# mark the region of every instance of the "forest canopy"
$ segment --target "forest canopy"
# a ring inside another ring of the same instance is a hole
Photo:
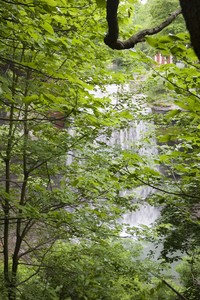
[[[150,300],[173,300],[182,299],[198,300],[200,291],[199,278],[199,188],[200,184],[199,165],[200,128],[199,121],[200,104],[199,89],[200,81],[198,59],[190,46],[190,38],[185,28],[177,1],[150,0],[145,4],[132,0],[120,2],[119,11],[117,1],[107,0],[109,28],[105,41],[112,48],[124,49],[124,45],[138,44],[133,51],[113,51],[103,43],[107,26],[105,1],[27,0],[0,0],[1,7],[0,48],[0,243],[0,278],[1,300]],[[154,53],[162,58],[163,64],[157,63],[154,58]],[[125,42],[118,40],[119,25],[122,38]],[[133,38],[126,40],[133,27]],[[198,10],[195,11],[194,23],[198,20]],[[114,2],[116,10],[111,10]],[[171,3],[175,9],[171,12]]]

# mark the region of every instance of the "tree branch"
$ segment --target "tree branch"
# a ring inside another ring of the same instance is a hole
[[[108,32],[105,37],[104,40],[105,44],[111,48],[111,49],[120,50],[128,49],[133,48],[137,44],[145,41],[145,37],[149,35],[153,35],[156,34],[161,31],[172,23],[181,12],[181,8],[178,8],[177,10],[170,14],[168,18],[159,25],[149,29],[145,29],[140,31],[132,36],[128,39],[124,41],[120,41],[118,38],[119,32],[119,28],[118,24],[117,13],[119,2],[119,0],[107,0],[107,4],[106,8],[107,14]]]
[[[188,300],[188,299],[184,297],[181,293],[178,293],[180,292],[176,290],[173,286],[169,284],[166,280],[162,279],[162,282],[167,286],[175,293],[176,293],[176,294],[179,298],[180,299],[184,300]]]

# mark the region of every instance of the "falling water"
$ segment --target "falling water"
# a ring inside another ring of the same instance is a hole
[[[152,168],[154,163],[153,158],[157,153],[157,148],[154,129],[154,124],[143,120],[138,121],[134,121],[129,128],[114,131],[111,136],[109,143],[111,146],[115,145],[119,145],[123,149],[132,149],[133,151],[137,151],[140,155],[148,157],[149,163]],[[143,204],[140,205],[138,210],[133,212],[127,212],[122,218],[121,222],[129,225],[130,226],[136,226],[143,225],[150,226],[159,216],[159,209],[155,207],[148,204],[145,200],[150,193],[154,192],[152,188],[148,186],[142,186],[134,190],[136,197],[134,200],[140,199],[140,204],[143,201]],[[115,103],[119,100],[117,99],[118,85],[110,85],[106,87],[106,92],[103,92],[99,89],[96,90],[95,94],[97,97],[110,96]],[[151,113],[151,110],[144,106],[143,109],[143,113],[146,114]],[[143,95],[133,95],[133,102],[137,101],[139,97],[145,96]],[[130,91],[129,85],[125,85],[124,92]],[[123,193],[128,193],[128,191],[124,191]],[[123,92],[120,88],[120,92]]]

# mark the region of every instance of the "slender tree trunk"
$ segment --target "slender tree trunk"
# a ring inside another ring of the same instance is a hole
[[[10,283],[9,256],[9,242],[10,224],[9,220],[10,206],[9,193],[10,195],[10,160],[12,144],[13,126],[13,122],[12,122],[14,111],[14,109],[13,104],[10,109],[10,124],[8,136],[8,140],[6,152],[5,163],[5,179],[6,177],[5,186],[5,190],[6,194],[3,206],[4,214],[4,243],[3,247],[4,261],[4,278],[5,286],[7,290],[9,299],[11,298],[9,297],[10,291]]]
[[[5,203],[3,206],[4,214],[4,242],[3,246],[4,264],[4,280],[6,289],[9,289],[10,280],[9,275],[9,200],[6,196]],[[9,196],[9,191],[10,187],[9,180],[10,170],[9,172],[10,167],[10,163],[8,157],[5,162],[6,166],[6,185],[5,189]]]
[[[4,216],[4,238],[3,236],[4,242],[3,248],[4,262],[4,280],[9,300],[10,300],[10,293],[11,289],[10,282],[11,284],[10,278],[9,257],[10,257],[9,252],[9,245],[10,223],[9,219],[10,209],[10,182],[11,178],[10,167],[11,158],[12,146],[12,142],[14,126],[13,120],[14,112],[14,106],[15,105],[11,104],[10,109],[10,113],[9,117],[10,121],[9,123],[8,140],[6,150],[6,155],[4,160],[5,162],[5,197],[3,206]],[[15,91],[15,85],[17,81],[17,78],[13,72],[12,85],[12,95],[14,99]]]
[[[19,255],[23,238],[23,232],[26,233],[23,230],[22,225],[22,210],[20,207],[18,210],[18,217],[16,225],[16,239],[12,262],[11,283],[11,292],[9,300],[15,300],[16,298],[16,292],[17,276],[19,261]],[[27,148],[28,134],[29,134],[27,118],[28,118],[28,104],[26,104],[25,107],[24,111],[23,136],[23,174],[24,178],[23,179],[23,183],[21,189],[21,193],[20,200],[19,202],[20,206],[24,206],[26,202],[25,200],[27,184],[28,179],[27,160]],[[26,97],[28,93],[28,88],[30,76],[30,70],[28,70],[27,73],[26,80],[26,84],[24,93],[24,97]]]
[[[11,167],[12,150],[13,146],[13,139],[15,130],[15,126],[19,126],[13,122],[15,109],[13,104],[10,105],[9,125],[8,140],[6,150],[6,155],[4,160],[5,162],[5,193],[6,195],[3,206],[4,214],[4,243],[3,247],[4,261],[4,277],[5,287],[7,292],[7,296],[8,300],[16,300],[16,285],[18,262],[18,256],[20,249],[22,239],[20,233],[21,220],[20,213],[16,225],[16,239],[13,256],[10,252],[11,251],[10,246],[14,245],[9,245],[10,241],[9,239],[10,231],[10,216],[12,209],[12,203],[10,199],[11,191],[11,181],[12,177],[11,170],[10,165]],[[13,100],[15,99],[16,94],[16,90],[18,82],[18,75],[13,70],[11,91]],[[21,189],[21,198],[19,204],[24,198],[27,180],[24,175],[24,182]],[[24,55],[24,49],[22,50],[21,59]],[[15,48],[13,52],[13,57],[15,58]],[[12,264],[11,261],[11,256],[12,258]],[[24,117],[27,118],[27,116]]]

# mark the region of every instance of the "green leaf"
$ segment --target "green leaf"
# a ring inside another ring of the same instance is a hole
[[[48,5],[49,6],[56,7],[58,5],[57,1],[53,0],[44,0],[40,1]]]
[[[64,26],[65,24],[66,26],[67,22],[66,17],[58,15],[54,15],[56,16],[53,16],[53,19],[57,21],[59,23]]]
[[[181,112],[181,110],[179,109],[173,109],[175,110],[170,110],[172,111],[168,112],[166,116],[168,117],[166,118],[172,118]]]
[[[158,43],[157,39],[150,37],[146,37],[145,39],[150,46],[155,47],[159,44]]]
[[[39,100],[39,96],[37,95],[30,95],[32,96],[28,96],[24,97],[23,102],[28,104],[32,102],[34,102],[38,100]]]
[[[105,8],[106,6],[106,0],[96,0],[96,2],[97,6],[101,8]]]
[[[46,22],[40,26],[45,29],[45,30],[51,34],[54,34],[54,32],[53,28],[49,23]]]

